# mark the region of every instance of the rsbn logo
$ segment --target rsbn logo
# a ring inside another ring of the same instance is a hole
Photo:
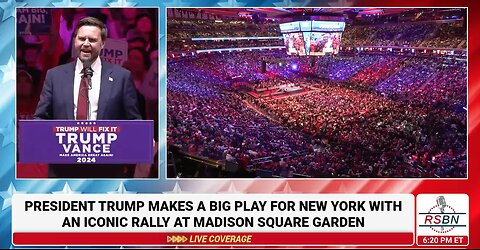
[[[447,203],[444,196],[438,196],[436,200],[437,204],[433,206],[429,209],[427,213],[419,213],[420,216],[424,216],[423,224],[420,224],[419,227],[430,227],[434,231],[438,233],[447,233],[451,231],[457,227],[466,227],[466,225],[460,223],[461,217],[466,215],[466,213],[458,212],[451,206]]]

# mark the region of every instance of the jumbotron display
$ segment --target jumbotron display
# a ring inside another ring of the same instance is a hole
[[[345,22],[321,21],[298,21],[296,22],[292,22],[280,24],[280,29],[283,35],[286,48],[288,55],[295,55],[306,56],[304,55],[321,56],[327,54],[336,54],[339,52],[341,40],[341,36],[345,26]]]

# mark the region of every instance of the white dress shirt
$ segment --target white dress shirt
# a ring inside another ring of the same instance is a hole
[[[97,59],[92,63],[91,67],[93,71],[93,75],[91,78],[91,84],[92,88],[88,90],[88,94],[90,103],[90,110],[89,108],[90,116],[90,120],[96,120],[97,116],[99,97],[101,81],[101,72],[102,68],[101,61],[98,56]],[[78,98],[79,88],[83,74],[82,71],[83,67],[83,63],[77,58],[75,70],[74,85],[74,115],[76,120]]]

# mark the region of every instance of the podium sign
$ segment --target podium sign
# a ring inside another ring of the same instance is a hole
[[[91,121],[31,120],[29,121],[19,121],[19,163],[70,164],[151,164],[153,161],[153,121]]]

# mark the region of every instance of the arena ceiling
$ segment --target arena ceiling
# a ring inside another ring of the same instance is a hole
[[[248,14],[246,13],[255,14],[255,13],[265,15],[269,18],[280,18],[278,19],[289,17],[300,14],[327,15],[336,15],[341,16],[353,13],[357,13],[357,17],[364,15],[391,15],[403,13],[407,11],[414,9],[412,8],[200,8],[201,12],[206,12],[217,15],[229,17],[237,17],[241,13]]]

